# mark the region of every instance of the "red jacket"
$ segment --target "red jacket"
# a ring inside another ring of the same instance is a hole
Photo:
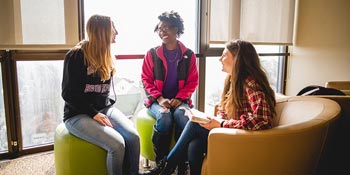
[[[152,56],[151,50],[149,50],[145,56],[143,61],[141,78],[148,98],[145,101],[146,107],[149,107],[158,97],[162,95],[164,81],[167,77],[168,70],[164,54],[163,45],[156,48],[156,54],[160,59],[153,61]],[[179,90],[175,98],[180,99],[184,102],[192,106],[191,95],[195,90],[198,84],[198,72],[196,64],[196,57],[194,53],[189,49],[184,46],[179,40],[178,44],[181,50],[182,56],[178,63],[178,88]],[[184,53],[191,51],[191,56],[189,57]]]

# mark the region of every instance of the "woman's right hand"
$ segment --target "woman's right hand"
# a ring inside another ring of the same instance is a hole
[[[200,126],[203,126],[201,127],[208,129],[206,130],[210,130],[214,128],[218,128],[222,126],[219,125],[221,125],[222,119],[221,119],[217,117],[213,117],[209,116],[206,118],[210,119],[210,122],[204,124],[200,124]]]
[[[107,126],[112,127],[112,125],[110,121],[107,116],[101,113],[97,113],[93,118],[95,120],[99,123],[104,126]]]
[[[171,101],[168,99],[161,96],[157,99],[157,101],[159,105],[169,109],[171,108]]]

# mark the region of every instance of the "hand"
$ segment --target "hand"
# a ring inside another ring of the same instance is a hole
[[[226,115],[224,111],[222,110],[218,110],[217,114],[216,115],[217,117],[221,119],[225,119],[226,117]]]
[[[157,101],[159,105],[169,109],[171,108],[171,106],[170,102],[171,104],[170,100],[161,96],[157,99]]]
[[[98,113],[92,118],[102,125],[105,126],[113,127],[110,121],[107,116],[101,113]]]
[[[170,103],[171,107],[175,109],[176,108],[182,104],[182,101],[179,99],[174,98],[170,100]]]
[[[202,124],[199,125],[207,129],[208,130],[210,130],[214,128],[218,128],[222,127],[220,126],[222,119],[221,119],[217,117],[211,117],[209,116],[206,118],[210,119],[210,122]]]

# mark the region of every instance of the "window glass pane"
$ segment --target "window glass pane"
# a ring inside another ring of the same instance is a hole
[[[225,46],[225,44],[214,44],[209,44],[209,48],[224,48]],[[228,41],[224,42],[226,43]]]
[[[5,113],[4,100],[4,96],[3,85],[2,78],[0,78],[0,91],[1,89],[0,98],[0,153],[2,152],[6,152],[8,149],[7,135],[6,122]],[[0,66],[0,77],[2,77],[2,71]],[[1,63],[0,65],[1,67]]]
[[[63,72],[63,61],[18,61],[17,64],[18,85],[20,112],[22,128],[23,148],[35,146],[42,144],[52,143],[55,129],[60,122],[62,122],[63,114],[63,107],[64,103],[61,97],[61,84]]]
[[[291,44],[293,39],[294,17],[295,0],[271,0],[267,1],[255,0],[245,0],[241,1],[240,26],[240,38],[243,38],[252,42],[262,43],[287,44]]]
[[[113,84],[115,88],[111,90],[111,95],[115,92],[117,96],[116,107],[120,110],[127,116],[131,116],[137,113],[139,109],[143,108],[143,101],[146,97],[142,85],[141,78],[141,74],[143,59],[133,59],[131,60],[117,60],[116,65],[116,75],[114,79],[114,83]]]
[[[22,28],[22,32],[23,44],[65,44],[65,31],[64,8],[64,0],[21,0],[21,10]]]
[[[241,0],[210,0],[210,12],[209,19],[210,19],[209,23],[210,27],[209,44],[217,44],[224,43],[229,39],[236,39],[241,37],[239,37],[240,31],[240,6]]]
[[[260,60],[261,64],[265,71],[268,77],[269,82],[272,89],[276,92],[277,87],[278,75],[279,61],[279,57],[277,56],[260,56]]]
[[[196,0],[155,0],[151,1],[129,0],[128,1],[122,0],[106,0],[102,1],[84,1],[85,19],[85,24],[92,14],[101,14],[110,16],[112,18],[119,33],[116,39],[116,44],[113,46],[116,54],[145,54],[147,50],[161,44],[161,40],[156,33],[153,32],[155,27],[158,22],[158,17],[162,12],[174,10],[180,14],[184,21],[184,26],[185,30],[183,35],[181,35],[179,39],[188,47],[195,51],[196,33]]]
[[[254,43],[290,44],[292,43],[294,22],[295,0],[271,0],[267,1],[255,0],[210,0],[210,7],[209,20],[210,28],[209,43],[212,44],[221,43],[231,39],[235,39],[239,38],[248,40]]]
[[[205,89],[205,112],[208,114],[214,114],[214,106],[219,103],[221,96],[221,95],[223,88],[224,81],[227,74],[227,73],[223,72],[222,69],[222,65],[220,61],[219,60],[220,57],[207,57],[206,62],[206,69],[205,76],[206,74]]]
[[[280,52],[279,48],[280,50],[280,46],[278,45],[254,45],[255,49],[256,49],[257,53],[278,53]]]
[[[280,46],[278,45],[254,45],[255,49],[256,49],[257,53],[280,53]],[[224,44],[210,44],[209,47],[212,48],[224,48],[226,43]]]

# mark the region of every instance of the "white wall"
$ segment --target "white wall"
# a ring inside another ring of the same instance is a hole
[[[320,85],[324,86],[327,81],[334,80],[350,81],[350,1],[346,0],[299,0],[298,3],[297,24],[296,29],[295,42],[291,50],[291,56],[288,62],[286,89],[286,95],[295,95],[304,87],[310,85]]]

